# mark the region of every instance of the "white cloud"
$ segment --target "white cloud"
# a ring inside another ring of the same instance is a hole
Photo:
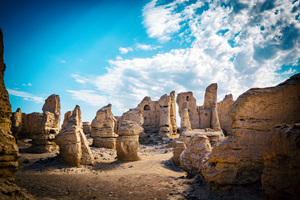
[[[174,49],[164,54],[157,54],[150,58],[119,59],[110,61],[106,73],[95,78],[81,78],[90,84],[94,89],[109,100],[115,107],[121,113],[132,107],[136,106],[145,96],[150,96],[155,100],[164,94],[175,90],[177,94],[186,91],[193,91],[199,105],[203,103],[205,88],[213,82],[217,82],[219,86],[217,99],[222,100],[225,94],[232,93],[234,98],[252,87],[265,87],[275,85],[297,72],[295,67],[278,75],[278,71],[283,64],[295,66],[300,58],[300,43],[299,39],[300,31],[300,25],[295,19],[297,12],[291,12],[294,6],[298,6],[299,2],[292,4],[288,1],[277,1],[265,6],[264,1],[243,1],[249,9],[245,9],[234,1],[224,1],[225,4],[231,4],[231,6],[221,6],[221,1],[214,1],[209,4],[205,4],[201,1],[192,4],[185,1],[177,1],[164,5],[160,5],[154,0],[145,6],[143,10],[144,24],[150,37],[166,42],[180,32],[181,42],[190,41],[188,48]]]
[[[87,81],[86,79],[80,76],[75,74],[71,74],[71,77],[75,78],[75,81],[79,83],[85,84]]]
[[[32,84],[30,83],[26,84],[22,84],[22,86],[32,86]]]
[[[119,50],[121,54],[126,54],[131,51],[132,51],[134,50],[130,47],[125,48],[121,47],[120,46]]]
[[[160,46],[155,46],[143,44],[138,44],[140,43],[136,44],[136,48],[139,49],[147,51],[148,50],[155,50],[159,48],[163,48]]]
[[[81,90],[77,91],[71,90],[67,90],[67,92],[71,93],[73,99],[78,100],[84,101],[93,106],[102,106],[107,104],[107,98],[104,96],[97,94],[95,91],[91,90]]]
[[[7,89],[8,93],[11,95],[21,97],[25,100],[30,101],[34,101],[36,103],[42,103],[44,102],[44,98],[36,96],[33,94],[28,93],[23,91],[19,91],[11,89]]]
[[[117,60],[121,60],[124,59],[120,56],[117,56],[116,58]]]

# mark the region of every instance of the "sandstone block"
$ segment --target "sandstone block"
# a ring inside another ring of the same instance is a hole
[[[173,158],[173,163],[178,166],[180,165],[180,156],[182,152],[186,149],[186,146],[184,142],[180,141],[176,141],[175,146],[173,150],[173,155],[172,160]]]
[[[117,139],[117,143],[116,147],[117,151],[117,156],[118,160],[123,161],[136,161],[141,159],[138,154],[139,146],[139,136],[137,135],[133,135],[135,136],[119,136]]]

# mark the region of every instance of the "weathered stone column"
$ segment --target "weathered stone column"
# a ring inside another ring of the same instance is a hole
[[[111,111],[111,104],[107,104],[109,105],[105,106],[98,110],[96,116],[92,122],[91,127],[91,135],[93,138],[93,146],[98,147],[103,147],[113,149],[115,149],[116,145],[116,139],[118,136],[114,131],[114,127],[116,123],[116,120]]]
[[[134,122],[125,120],[121,122],[121,125],[118,131],[119,138],[118,136],[117,140],[117,144],[116,146],[117,152],[117,156],[118,160],[123,161],[136,161],[141,159],[138,154],[139,146],[139,135],[142,131],[143,133],[143,128],[138,124]]]

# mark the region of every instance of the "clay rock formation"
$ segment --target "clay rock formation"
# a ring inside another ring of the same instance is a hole
[[[133,108],[128,110],[127,112],[123,113],[121,117],[118,120],[119,124],[119,128],[121,126],[121,122],[126,120],[128,121],[132,121],[136,123],[141,126],[143,125],[144,121],[143,116],[143,112],[141,108],[137,107],[138,108]]]
[[[9,100],[9,96],[4,83],[4,72],[6,67],[3,60],[4,47],[3,46],[3,36],[0,28],[0,108],[1,106],[0,113],[0,179],[12,180],[14,179],[14,175],[17,170],[18,166],[18,162],[17,161],[19,157],[18,150],[14,136],[11,133],[11,119],[10,121],[11,113],[11,106]]]
[[[139,146],[139,135],[142,131],[143,133],[143,128],[138,124],[135,122],[125,120],[123,121],[122,121],[119,129],[118,132],[119,137],[117,139],[117,146],[116,144],[117,156],[118,160],[123,161],[135,161],[140,160],[140,158],[138,154]]]
[[[212,109],[214,105],[214,102],[217,102],[217,87],[218,89],[217,83],[213,83],[207,87],[206,90],[205,95],[203,108],[206,109]]]
[[[29,127],[33,127],[37,126],[42,128],[36,129],[37,130],[41,129],[41,131],[39,132],[33,131],[32,140],[31,152],[38,153],[50,152],[56,149],[57,147],[56,143],[54,142],[55,138],[55,136],[59,133],[60,119],[60,99],[58,95],[52,94],[45,101],[45,103],[43,107],[43,113],[41,114],[39,113],[35,115],[39,117],[37,121],[27,120],[27,122],[34,124]],[[41,120],[41,123],[37,123],[35,122],[40,122],[38,121]]]
[[[192,130],[193,129],[195,129],[200,128],[199,123],[199,113],[198,115],[199,108],[197,107],[196,100],[194,97],[192,92],[182,92],[184,93],[179,93],[177,96],[176,102],[178,106],[178,108],[179,116],[182,118],[181,112],[182,114],[183,109],[187,108],[189,114],[189,118]],[[184,106],[183,105],[186,101],[187,102],[186,104],[188,105]]]
[[[61,127],[61,130],[63,130],[67,124],[68,120],[71,116],[73,113],[73,111],[68,111],[64,114],[64,118],[63,123]]]
[[[217,108],[218,116],[220,124],[221,127],[223,131],[226,136],[232,135],[232,131],[231,126],[232,121],[229,115],[230,111],[230,107],[234,102],[232,94],[228,94],[230,95],[225,95],[224,99],[220,102],[218,102]]]
[[[19,108],[15,111],[17,112],[12,113],[11,120],[12,124],[11,131],[16,139],[17,140],[19,133],[22,129],[22,113],[20,108]]]
[[[53,94],[48,97],[45,101],[43,108],[43,113],[38,113],[36,112],[28,114],[22,113],[19,107],[16,112],[12,114],[11,118],[12,120],[12,129],[13,134],[18,138],[28,138],[32,139],[32,145],[29,151],[33,153],[41,153],[50,152],[58,148],[54,141],[55,136],[59,133],[60,119],[60,99],[58,95]]]
[[[149,134],[154,133],[158,133],[159,137],[162,138],[172,138],[177,137],[176,111],[175,98],[175,91],[172,91],[169,96],[166,94],[161,97],[158,101],[152,101],[150,97],[145,97],[139,105],[137,106],[143,110],[143,119],[144,117],[143,127],[146,133]]]
[[[0,109],[0,169],[0,199],[36,199],[24,189],[20,188],[12,182],[14,179],[15,173],[18,168],[18,163],[19,153],[18,148],[16,144],[15,138],[11,132],[11,105],[9,101],[8,93],[5,87],[4,80],[4,72],[6,67],[4,63],[3,56],[4,51],[2,30],[0,28]]]
[[[268,141],[265,149],[263,153],[265,167],[262,176],[262,182],[263,190],[265,194],[268,199],[293,199],[295,200],[300,198],[300,167],[300,123],[291,126],[289,125],[276,126],[272,131],[270,140]]]
[[[96,116],[92,122],[91,127],[91,135],[93,138],[93,146],[98,147],[103,147],[113,149],[115,149],[116,145],[116,138],[119,136],[114,132],[115,128],[116,120],[111,111],[111,104],[107,104],[109,105],[103,107],[97,111]]]
[[[88,122],[83,122],[83,130],[84,134],[89,134],[91,131],[91,124]]]
[[[60,153],[59,155],[61,160],[65,163],[70,166],[78,166],[81,164],[93,164],[94,160],[93,161],[93,156],[88,144],[87,140],[84,134],[82,129],[81,112],[80,107],[77,105],[73,111],[71,116],[67,120],[65,117],[66,124],[59,134],[56,137],[56,143],[59,145]]]
[[[198,173],[200,173],[202,161],[205,157],[207,153],[211,152],[211,146],[208,137],[201,135],[197,134],[193,136],[192,136],[187,146],[186,150],[183,151],[180,156],[180,163],[183,170],[187,172],[189,176],[195,175]]]
[[[300,74],[296,74],[286,81],[274,87],[264,88],[255,88],[251,89],[239,96],[232,106],[230,115],[232,120],[232,136],[225,139],[216,144],[209,156],[202,173],[207,181],[214,187],[219,187],[231,185],[246,184],[250,184],[259,181],[264,167],[264,162],[262,153],[271,135],[271,130],[275,125],[284,123],[291,124],[300,122],[300,102],[299,98],[300,94]]]
[[[187,132],[192,130],[191,127],[191,125],[189,117],[189,113],[188,109],[187,105],[188,107],[188,102],[184,102],[182,107],[181,116],[180,114],[181,118],[181,131],[182,133]]]
[[[184,142],[180,141],[176,141],[175,146],[173,150],[173,155],[172,159],[174,164],[178,166],[180,165],[180,156],[182,152],[186,149],[186,146]]]

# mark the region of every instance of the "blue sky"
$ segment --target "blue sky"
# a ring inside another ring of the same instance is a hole
[[[215,81],[219,85],[218,100],[222,100],[225,94],[233,93],[235,99],[249,88],[273,86],[283,81],[300,70],[300,45],[299,0],[246,0],[222,1],[186,0],[166,1],[158,0],[78,1],[0,0],[0,26],[4,35],[4,61],[7,67],[5,74],[5,83],[9,93],[13,112],[19,107],[24,113],[41,112],[45,98],[54,93],[61,97],[62,115],[69,110],[73,110],[76,104],[81,106],[83,121],[91,121],[99,108],[111,102],[113,114],[119,115],[138,104],[146,95],[156,100],[165,93],[175,92],[193,91],[199,105],[203,103],[205,88]]]

